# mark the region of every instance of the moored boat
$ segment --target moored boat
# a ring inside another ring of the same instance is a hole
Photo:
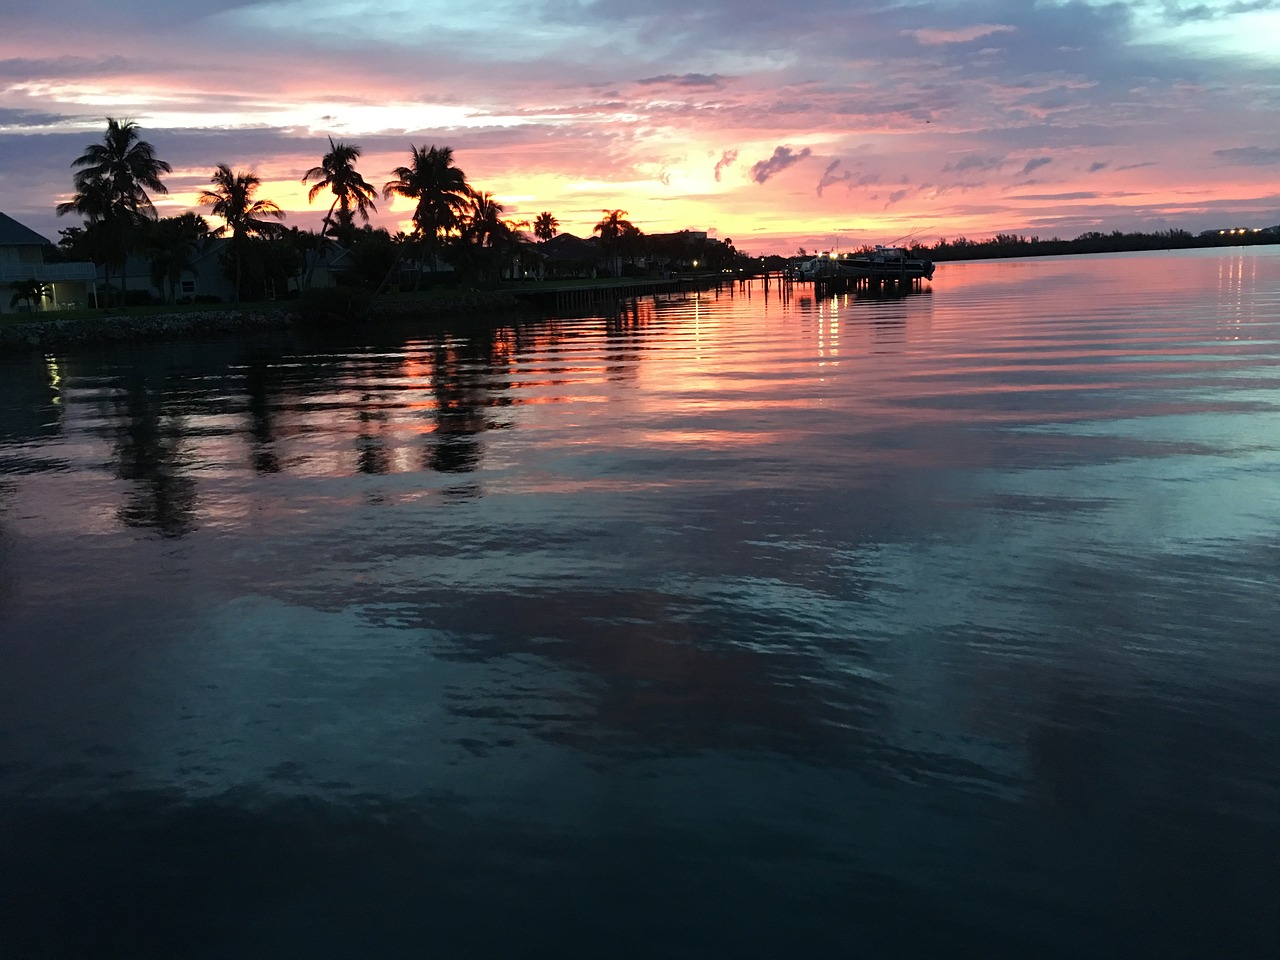
[[[933,278],[935,268],[933,262],[923,257],[913,256],[904,248],[878,246],[862,253],[843,255],[821,255],[797,264],[794,269],[794,279],[807,281],[829,278],[844,278],[874,282],[902,282]]]
[[[842,269],[848,275],[876,280],[899,280],[932,279],[935,270],[933,262],[925,258],[912,256],[903,248],[876,246],[874,250],[839,261]]]

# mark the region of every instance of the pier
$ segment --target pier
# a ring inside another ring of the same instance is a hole
[[[840,294],[859,291],[894,293],[920,289],[925,278],[917,274],[914,275],[906,271],[887,270],[864,274],[846,274],[819,276],[812,280],[815,296],[823,298]]]
[[[924,278],[916,272],[894,268],[859,274],[849,273],[822,275],[804,280],[787,271],[752,274],[695,274],[656,279],[628,278],[563,285],[545,284],[535,281],[511,289],[511,293],[522,303],[552,312],[568,312],[589,309],[647,296],[681,294],[744,286],[753,281],[762,283],[766,294],[773,290],[787,295],[797,285],[812,284],[815,297],[822,298],[858,291],[893,293],[920,289]]]

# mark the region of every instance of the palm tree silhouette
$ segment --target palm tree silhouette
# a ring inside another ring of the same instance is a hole
[[[377,192],[354,167],[361,154],[361,148],[356,145],[336,142],[329,136],[330,151],[322,157],[321,164],[308,170],[301,180],[303,184],[315,180],[308,194],[308,201],[313,202],[318,194],[327,188],[333,192],[334,199],[324,219],[321,236],[331,231],[335,237],[349,242],[349,233],[354,229],[353,219],[357,214],[365,223],[369,223],[369,214],[377,210],[375,202]],[[335,208],[338,213],[336,223],[334,218]]]
[[[33,279],[11,282],[9,286],[14,292],[10,301],[10,307],[17,306],[19,302],[25,300],[30,310],[35,310],[40,302],[52,298],[52,288],[49,284]]]
[[[463,171],[454,164],[451,147],[411,147],[411,164],[393,169],[393,178],[383,187],[383,195],[386,200],[396,195],[417,201],[413,217],[416,232],[431,258],[432,272],[436,271],[436,254],[445,235],[461,225],[460,218],[473,194]]]
[[[122,289],[127,280],[123,264],[137,227],[143,220],[155,219],[155,208],[148,191],[161,194],[169,192],[159,177],[172,171],[171,165],[156,157],[153,145],[141,139],[137,122],[108,118],[102,142],[88,145],[82,155],[73,161],[75,193],[71,200],[58,204],[55,209],[58,216],[74,212],[85,217],[91,225],[98,225],[108,253],[106,266],[109,280],[110,259],[122,264]]]
[[[534,235],[541,241],[551,240],[556,234],[559,222],[552,213],[544,211],[538,214],[534,221],[533,228]]]
[[[504,264],[512,266],[513,273],[521,239],[520,228],[528,226],[528,221],[515,221],[502,218],[504,208],[489,191],[473,191],[468,210],[464,213],[461,236],[464,246],[469,247],[479,266],[482,275],[489,274],[488,279],[499,279]]]
[[[254,199],[253,195],[261,184],[260,178],[252,172],[234,172],[225,164],[219,164],[211,178],[214,190],[203,190],[198,199],[200,203],[211,207],[211,213],[223,219],[225,224],[212,232],[216,235],[231,232],[231,253],[235,267],[235,301],[239,301],[245,246],[248,239],[257,236],[270,236],[281,228],[263,218],[284,219],[285,214],[274,201],[262,199]]]
[[[593,229],[593,233],[598,233],[606,253],[610,254],[614,262],[614,275],[621,275],[621,264],[619,255],[622,238],[631,237],[639,232],[626,218],[628,211],[615,209],[601,211],[604,215],[602,219]]]

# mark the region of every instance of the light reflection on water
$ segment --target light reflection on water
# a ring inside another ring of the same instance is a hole
[[[4,362],[0,445],[0,803],[0,839],[15,863],[3,891],[15,943],[32,955],[268,956],[401,954],[429,942],[447,955],[652,955],[655,948],[767,957],[805,950],[886,956],[1263,956],[1274,941],[1280,825],[1280,656],[1278,652],[1280,255],[1260,250],[941,265],[933,288],[898,300],[816,299],[757,286],[635,304],[611,317],[163,346]],[[72,898],[96,903],[74,931],[52,923],[49,904]]]

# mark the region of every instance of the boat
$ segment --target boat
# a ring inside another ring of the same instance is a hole
[[[846,275],[878,281],[901,281],[923,279],[932,279],[935,268],[933,262],[925,258],[913,256],[905,249],[877,245],[873,250],[838,261]]]
[[[935,268],[933,262],[922,257],[914,256],[902,248],[878,245],[872,249],[857,254],[833,255],[823,254],[797,264],[793,272],[794,278],[803,282],[827,278],[842,278],[867,281],[875,283],[916,281],[922,279],[932,280]]]

